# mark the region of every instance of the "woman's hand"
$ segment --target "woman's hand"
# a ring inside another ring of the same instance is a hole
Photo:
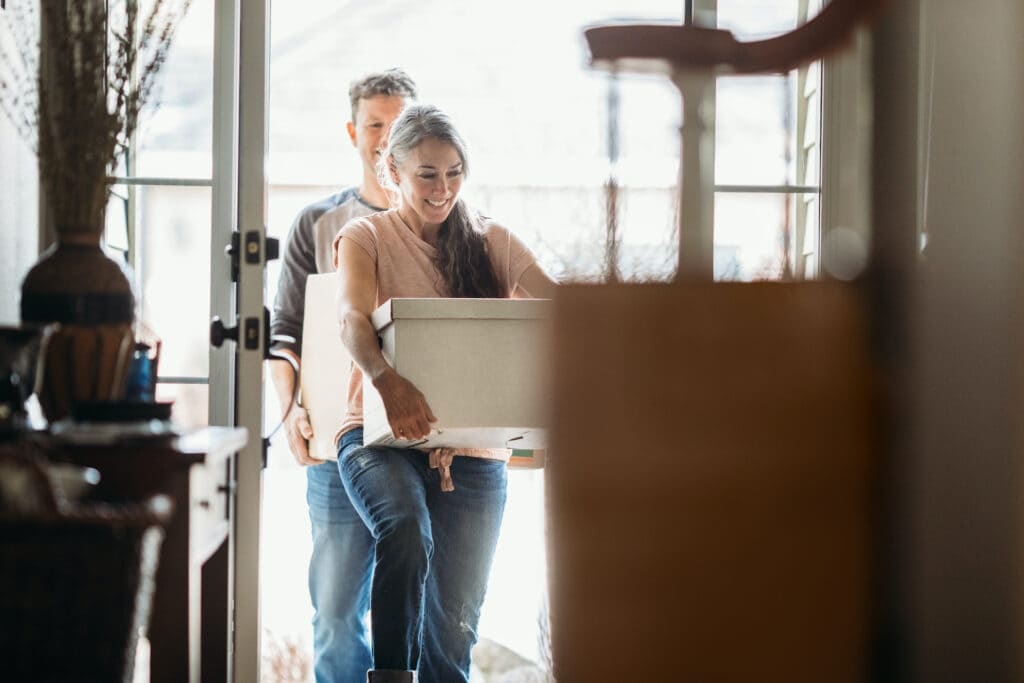
[[[427,437],[431,430],[431,425],[437,421],[424,396],[412,383],[390,368],[374,378],[373,383],[380,394],[390,426],[395,437],[404,440],[419,440]]]

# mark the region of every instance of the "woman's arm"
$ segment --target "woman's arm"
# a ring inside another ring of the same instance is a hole
[[[525,298],[553,298],[557,287],[558,283],[545,273],[535,262],[522,274],[513,296]]]
[[[377,335],[370,318],[376,303],[376,266],[370,257],[350,239],[342,238],[337,243],[337,259],[339,290],[338,297],[338,312],[342,341],[356,364],[381,395],[389,423],[395,436],[406,439],[421,439],[429,435],[431,423],[437,422],[422,393],[410,382],[398,374],[385,360],[379,346]]]

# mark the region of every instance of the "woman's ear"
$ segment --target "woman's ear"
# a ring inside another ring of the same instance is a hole
[[[389,156],[387,161],[387,165],[390,176],[393,182],[398,185],[400,181],[399,176],[397,169],[397,165],[393,156]]]

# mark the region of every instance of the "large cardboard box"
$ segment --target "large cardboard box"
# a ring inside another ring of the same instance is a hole
[[[364,444],[388,444],[423,447],[457,447],[535,449],[546,448],[550,395],[550,302],[545,300],[487,299],[400,298],[387,301],[372,314],[372,321],[379,334],[385,359],[424,394],[439,422],[426,441],[412,442],[395,438],[387,422],[380,396],[370,381],[364,378]]]
[[[555,300],[552,451],[545,476],[553,672],[558,681],[675,681],[837,683],[868,680],[877,614],[879,552],[885,549],[878,505],[889,468],[879,436],[880,372],[872,353],[869,303],[862,283],[811,282],[691,283],[560,286]]]

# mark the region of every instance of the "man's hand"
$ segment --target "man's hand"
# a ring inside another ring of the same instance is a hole
[[[313,432],[306,409],[298,404],[293,404],[291,409],[285,419],[284,427],[287,435],[289,446],[298,464],[304,466],[321,464],[325,461],[314,458],[309,455],[308,441],[312,438]]]
[[[284,350],[293,360],[292,364],[283,359],[274,359],[269,362],[270,375],[274,385],[283,416],[284,427],[290,449],[298,464],[304,466],[320,464],[324,461],[309,456],[308,440],[312,438],[313,432],[306,409],[296,402],[295,391],[298,372],[299,358],[292,352]]]

